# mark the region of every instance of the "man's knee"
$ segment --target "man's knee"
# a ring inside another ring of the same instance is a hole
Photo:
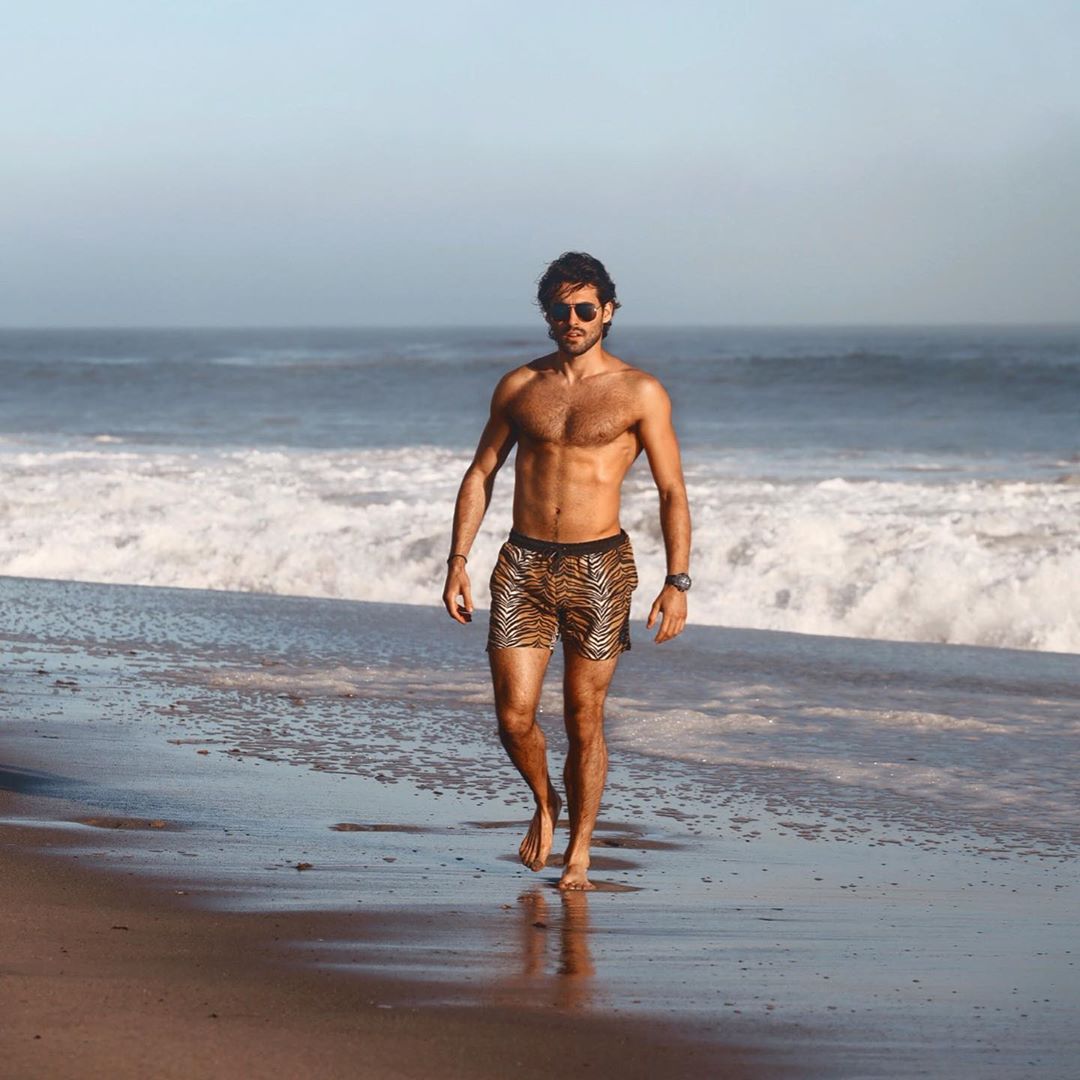
[[[565,713],[565,723],[568,739],[572,742],[593,742],[603,739],[603,699],[594,700],[566,702]]]
[[[535,708],[532,703],[522,698],[516,698],[512,695],[496,703],[496,714],[498,722],[500,735],[505,738],[519,738],[527,734],[535,723]]]

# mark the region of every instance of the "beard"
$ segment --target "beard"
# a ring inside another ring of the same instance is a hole
[[[603,332],[603,322],[598,320],[599,324],[594,330],[591,325],[577,328],[572,334],[569,330],[559,332],[553,327],[549,327],[548,335],[558,346],[561,351],[572,357],[584,354],[601,339]]]

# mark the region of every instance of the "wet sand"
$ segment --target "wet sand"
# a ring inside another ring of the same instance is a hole
[[[69,835],[8,825],[3,828],[3,873],[0,877],[0,943],[4,959],[0,990],[0,1074],[12,1077],[463,1077],[548,1076],[567,1069],[574,1075],[758,1077],[792,1075],[759,1050],[708,1044],[673,1025],[641,1028],[603,1016],[584,1017],[570,1009],[454,1005],[452,988],[441,1005],[417,1004],[414,986],[395,978],[392,965],[379,975],[346,973],[327,966],[325,942],[376,934],[378,922],[352,914],[212,912],[179,896],[179,883],[146,885],[134,871],[105,873],[86,868],[90,849],[72,850]],[[7,800],[4,811],[32,809]],[[41,856],[60,845],[64,857]]]
[[[4,850],[0,1051],[20,1076],[234,1075],[525,1076],[555,1071],[628,1076],[1069,1076],[1077,1052],[1076,863],[1054,846],[992,850],[837,816],[826,827],[781,804],[746,797],[717,809],[689,774],[666,774],[630,753],[616,753],[594,863],[596,894],[560,896],[557,860],[534,876],[513,858],[529,815],[519,785],[485,725],[482,694],[445,691],[400,674],[446,670],[445,686],[477,686],[483,661],[461,645],[431,647],[433,614],[416,608],[7,580],[0,722],[4,736],[0,841]],[[345,651],[358,649],[366,662],[365,677],[341,675]],[[333,733],[360,714],[365,723],[336,748]]]

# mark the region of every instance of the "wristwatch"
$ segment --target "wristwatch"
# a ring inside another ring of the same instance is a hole
[[[685,573],[678,573],[665,576],[665,585],[672,586],[681,592],[687,592],[691,587],[692,581],[689,575]]]

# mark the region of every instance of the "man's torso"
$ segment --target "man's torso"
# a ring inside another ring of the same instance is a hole
[[[618,533],[621,483],[642,448],[636,427],[641,417],[640,386],[652,377],[613,358],[614,364],[606,371],[570,382],[545,359],[521,369],[504,409],[518,443],[515,477],[514,526],[518,531],[540,539],[574,543]]]

